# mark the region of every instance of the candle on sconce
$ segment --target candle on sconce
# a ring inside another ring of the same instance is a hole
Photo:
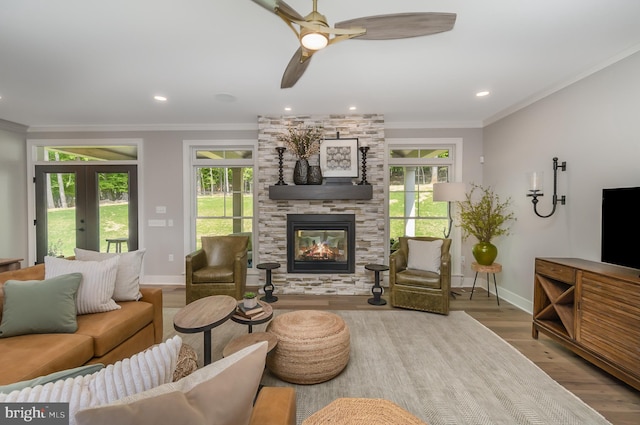
[[[543,172],[531,172],[528,176],[529,190],[532,191],[536,191],[541,192],[543,189]]]

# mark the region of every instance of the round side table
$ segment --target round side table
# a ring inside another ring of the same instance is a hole
[[[277,336],[267,332],[257,332],[255,333],[249,333],[232,339],[223,349],[223,357],[227,357],[232,354],[242,349],[259,342],[266,341],[268,344],[267,352],[271,352],[278,342]]]
[[[265,295],[259,299],[270,303],[275,302],[279,299],[275,296],[273,296],[274,286],[272,283],[272,270],[280,267],[280,264],[275,262],[268,263],[262,263],[255,266],[259,269],[263,269],[266,270],[266,282],[263,288]]]
[[[478,264],[477,262],[473,262],[471,266],[472,270],[476,271],[470,298],[471,301],[475,287],[478,273],[487,273],[487,290],[488,298],[490,295],[489,288],[490,282],[489,278],[489,274],[493,274],[494,286],[496,294],[497,303],[499,307],[499,299],[496,278],[496,273],[500,273],[502,270],[502,265],[494,262],[493,264],[487,266]]]
[[[231,319],[233,322],[248,326],[248,333],[253,333],[253,325],[263,324],[267,322],[273,318],[273,308],[267,303],[262,301],[258,301],[258,305],[263,308],[263,312],[256,315],[250,318],[242,316],[238,314],[232,314]],[[236,305],[242,302],[243,301],[238,301]]]
[[[225,295],[215,295],[199,299],[187,305],[178,311],[174,318],[174,329],[179,332],[184,333],[191,333],[204,332],[204,357],[203,364],[208,366],[211,362],[212,335],[211,330],[215,327],[227,321],[234,313],[237,305],[237,301],[233,297]]]
[[[380,272],[383,272],[389,270],[389,266],[378,264],[365,264],[365,269],[375,272],[375,283],[372,289],[373,298],[368,298],[368,303],[374,305],[386,305],[386,300],[381,299],[383,289],[380,284]]]

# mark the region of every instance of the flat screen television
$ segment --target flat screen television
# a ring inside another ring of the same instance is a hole
[[[602,206],[601,251],[601,261],[608,263],[640,269],[640,252],[637,248],[637,244],[640,239],[640,187],[629,187],[627,188],[617,188],[603,189]]]

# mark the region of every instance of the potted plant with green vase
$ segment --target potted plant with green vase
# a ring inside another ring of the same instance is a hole
[[[257,306],[257,302],[256,293],[252,292],[245,292],[243,296],[243,304],[246,309],[251,309]]]
[[[473,247],[472,252],[477,263],[481,265],[491,265],[495,260],[498,254],[497,247],[490,242],[499,236],[508,234],[511,220],[515,220],[514,213],[510,211],[511,197],[503,202],[491,188],[487,188],[474,184],[466,195],[466,200],[457,202],[459,219],[459,225],[463,232],[464,240],[473,235],[479,242]]]
[[[282,141],[293,154],[298,157],[294,169],[294,174],[293,179],[295,184],[307,184],[309,169],[309,163],[308,161],[310,157],[319,153],[321,143],[323,139],[323,135],[322,128],[301,125],[293,127],[288,127],[287,132],[278,136],[278,140]]]

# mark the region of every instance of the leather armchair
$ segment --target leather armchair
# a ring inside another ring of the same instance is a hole
[[[212,295],[228,295],[240,300],[246,289],[247,263],[247,251],[249,236],[202,236],[202,249],[190,253],[186,257],[186,304],[201,298]]]
[[[449,304],[451,277],[450,252],[451,240],[431,237],[400,237],[398,250],[390,255],[389,286],[391,306],[431,312],[448,315],[449,311]],[[442,240],[440,263],[440,273],[407,268],[409,256],[409,248],[408,239],[424,241]]]

